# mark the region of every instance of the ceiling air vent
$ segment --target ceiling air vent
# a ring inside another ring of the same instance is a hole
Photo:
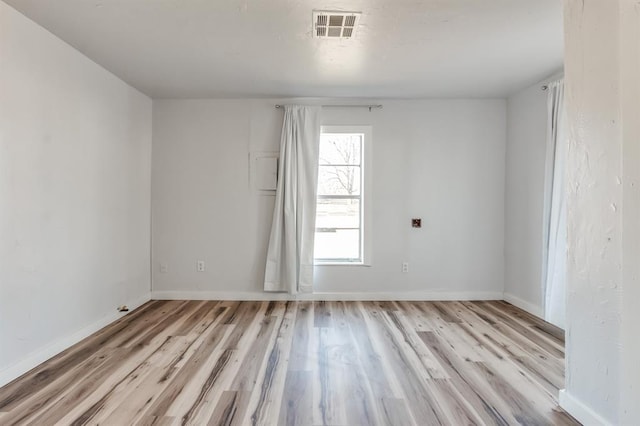
[[[313,11],[313,18],[314,26],[313,30],[315,38],[351,38],[355,36],[356,30],[361,14],[360,12],[321,11]]]

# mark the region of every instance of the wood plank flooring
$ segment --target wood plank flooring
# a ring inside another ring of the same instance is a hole
[[[280,302],[152,301],[0,389],[0,424],[127,425],[456,425],[570,425],[579,423],[558,408],[556,396],[564,381],[564,337],[562,331],[504,302]]]

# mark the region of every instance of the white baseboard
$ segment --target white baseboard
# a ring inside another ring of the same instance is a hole
[[[444,301],[467,300],[502,300],[503,294],[499,292],[327,292],[303,293],[292,295],[285,293],[259,292],[175,291],[153,291],[150,299],[157,300],[237,300],[254,301],[291,300],[312,301],[316,300],[335,301]]]
[[[0,371],[0,386],[3,386],[17,378],[42,363],[106,326],[125,315],[126,313],[116,312],[103,317],[97,321],[69,335],[62,337],[51,343],[34,351],[27,355],[20,361]],[[129,303],[128,306],[130,311],[132,311],[150,300],[150,294],[147,294],[142,297]]]
[[[536,305],[526,301],[520,298],[508,293],[504,293],[502,299],[523,310],[539,318],[544,319],[544,311],[542,307]]]
[[[612,425],[596,413],[590,408],[567,392],[563,388],[559,393],[559,405],[568,413],[585,426],[609,426]]]

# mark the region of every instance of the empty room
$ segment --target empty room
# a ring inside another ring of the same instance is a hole
[[[636,0],[308,0],[57,0],[0,0],[0,425],[640,425],[640,309],[640,73],[640,3]]]

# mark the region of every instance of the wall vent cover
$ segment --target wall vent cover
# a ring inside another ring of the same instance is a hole
[[[319,38],[354,38],[357,27],[361,14],[360,12],[328,11],[313,11],[313,29],[314,37]]]

